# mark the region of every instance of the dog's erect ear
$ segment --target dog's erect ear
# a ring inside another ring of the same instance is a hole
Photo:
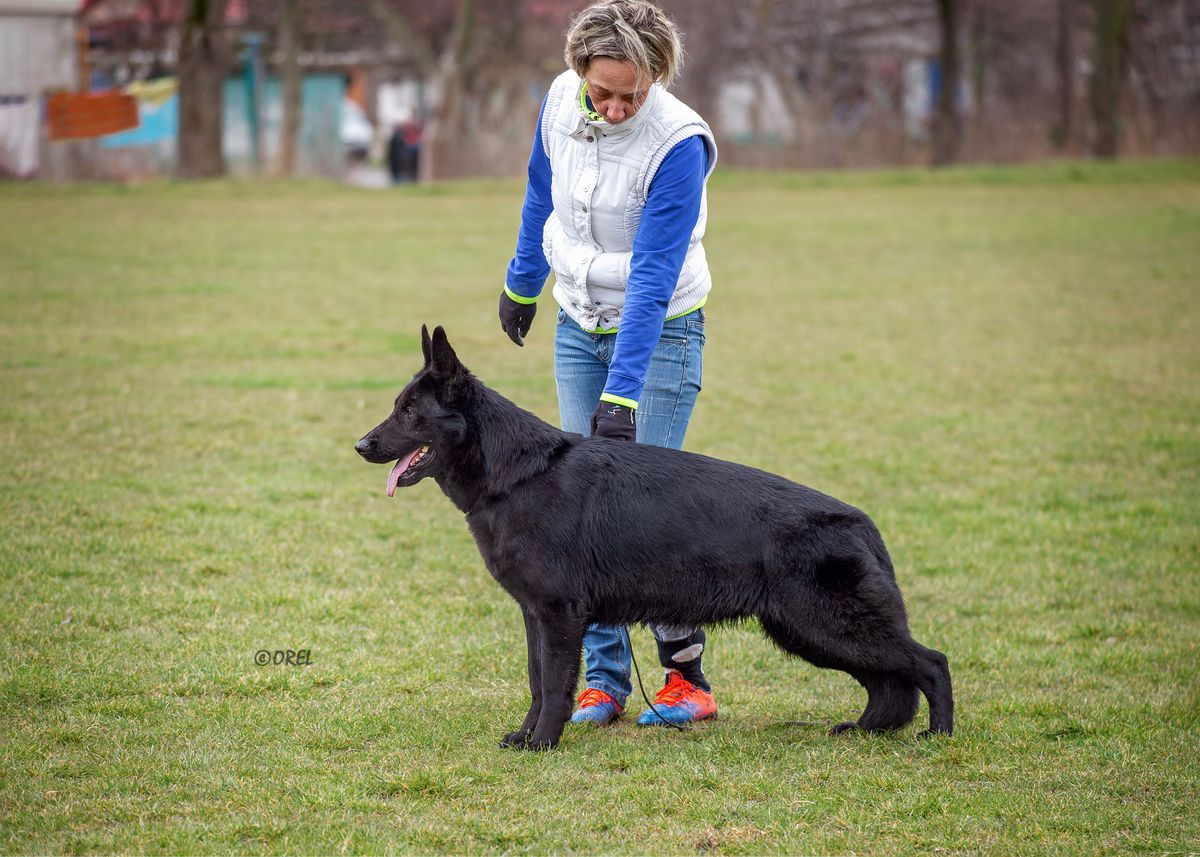
[[[433,333],[431,349],[432,353],[431,365],[434,375],[443,378],[448,379],[454,375],[456,371],[461,365],[454,351],[450,345],[443,327],[437,326]]]
[[[426,367],[430,366],[431,361],[431,342],[427,327],[423,323],[421,332],[422,344],[422,350]]]

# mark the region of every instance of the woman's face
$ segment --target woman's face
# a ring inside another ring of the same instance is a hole
[[[639,75],[638,69],[632,62],[605,57],[595,57],[590,62],[584,77],[593,108],[604,117],[608,123],[615,125],[634,115],[645,100],[651,81],[644,75]]]

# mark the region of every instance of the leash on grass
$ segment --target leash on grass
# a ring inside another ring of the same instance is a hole
[[[688,727],[683,726],[672,722],[668,720],[660,713],[655,705],[650,700],[644,688],[628,630],[628,626],[622,626],[628,648],[631,656],[631,660],[638,682],[639,688],[644,699],[649,707],[662,722],[664,724],[672,727],[679,731],[688,731]]]

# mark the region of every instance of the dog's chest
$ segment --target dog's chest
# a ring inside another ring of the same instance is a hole
[[[522,540],[503,519],[498,519],[493,515],[467,515],[467,522],[478,549],[490,573],[504,589],[520,603],[526,603],[534,596],[532,583],[536,580],[527,557],[528,549],[522,544]]]

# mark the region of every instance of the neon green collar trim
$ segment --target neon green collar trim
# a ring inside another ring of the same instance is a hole
[[[604,117],[593,109],[588,103],[587,96],[587,83],[585,79],[581,84],[579,97],[581,109],[590,120],[598,122],[605,122]]]

